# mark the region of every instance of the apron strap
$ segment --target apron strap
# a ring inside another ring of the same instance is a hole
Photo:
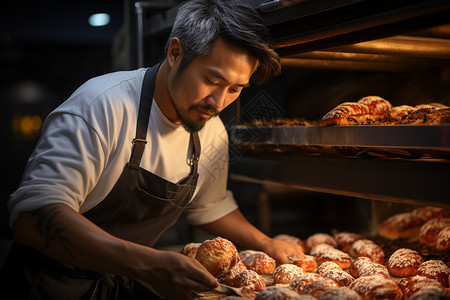
[[[140,99],[136,132],[136,136],[132,142],[133,146],[130,163],[133,167],[139,167],[147,140],[146,140],[148,124],[151,112],[156,75],[161,63],[147,70],[144,76],[143,84]],[[190,138],[192,146],[191,169],[190,174],[196,174],[198,170],[198,162],[201,151],[200,140],[197,132],[191,134]]]
[[[150,116],[154,90],[156,75],[161,63],[147,70],[144,76],[143,84],[141,93],[139,106],[137,123],[136,136],[133,140],[133,148],[130,160],[131,165],[138,167],[140,163],[146,143],[147,129]]]
[[[198,163],[201,151],[200,141],[199,139],[198,132],[194,132],[196,133],[191,133],[191,141],[192,147],[191,166],[191,170],[190,174],[192,175],[197,173],[198,169]]]

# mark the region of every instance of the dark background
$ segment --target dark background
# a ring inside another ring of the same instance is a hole
[[[0,197],[1,235],[1,247],[0,258],[3,258],[3,251],[9,246],[12,236],[8,223],[8,215],[6,204],[9,194],[17,188],[27,160],[39,136],[39,130],[25,136],[14,130],[13,121],[19,116],[38,116],[43,120],[50,111],[67,99],[76,88],[91,77],[103,74],[126,66],[117,66],[117,54],[113,53],[123,28],[128,3],[121,0],[88,0],[66,1],[42,0],[36,1],[26,0],[24,1],[5,1],[0,12],[0,53],[1,149],[1,193]],[[88,23],[89,15],[99,12],[105,12],[111,15],[111,23],[104,27],[91,27]]]

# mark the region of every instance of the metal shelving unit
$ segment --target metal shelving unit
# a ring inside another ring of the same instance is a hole
[[[436,159],[386,158],[373,158],[339,155],[335,156],[322,153],[304,153],[304,147],[356,147],[379,150],[436,151],[450,155],[450,125],[346,126],[252,126],[238,124],[230,133],[232,146],[249,150],[241,151],[231,164],[230,176],[234,180],[350,196],[367,199],[402,203],[450,206],[450,162],[449,157]],[[401,72],[415,71],[450,64],[450,28],[448,24],[450,1],[393,1],[383,4],[372,1],[304,1],[295,6],[261,13],[273,36],[276,50],[280,54],[284,69],[293,70],[304,68],[356,70],[377,70]],[[297,146],[303,151],[295,151]]]

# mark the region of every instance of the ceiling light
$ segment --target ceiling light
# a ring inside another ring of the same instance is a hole
[[[91,15],[88,20],[90,25],[94,27],[105,26],[110,23],[110,18],[109,14],[105,13],[98,13]]]

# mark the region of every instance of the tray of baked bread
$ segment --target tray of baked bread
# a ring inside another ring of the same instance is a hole
[[[181,253],[199,261],[222,284],[239,289],[242,295],[229,295],[215,291],[205,291],[193,294],[191,299],[255,299],[259,300],[282,299],[321,299],[450,299],[450,210],[437,207],[420,207],[411,211],[393,214],[380,223],[375,237],[353,232],[315,233],[303,239],[292,235],[280,234],[273,237],[301,245],[305,253],[304,257],[289,257],[290,264],[279,264],[264,252],[246,249],[238,250],[234,244],[225,238],[218,237],[198,243],[187,243]]]
[[[233,144],[237,147],[258,151],[290,152],[294,151],[331,154],[400,157],[414,158],[419,157],[448,157],[450,153],[450,107],[439,103],[431,103],[414,106],[402,105],[394,107],[389,101],[377,96],[367,96],[356,102],[344,102],[325,114],[321,120],[315,121],[309,121],[305,119],[283,118],[268,120],[254,120],[234,127],[231,136]]]

